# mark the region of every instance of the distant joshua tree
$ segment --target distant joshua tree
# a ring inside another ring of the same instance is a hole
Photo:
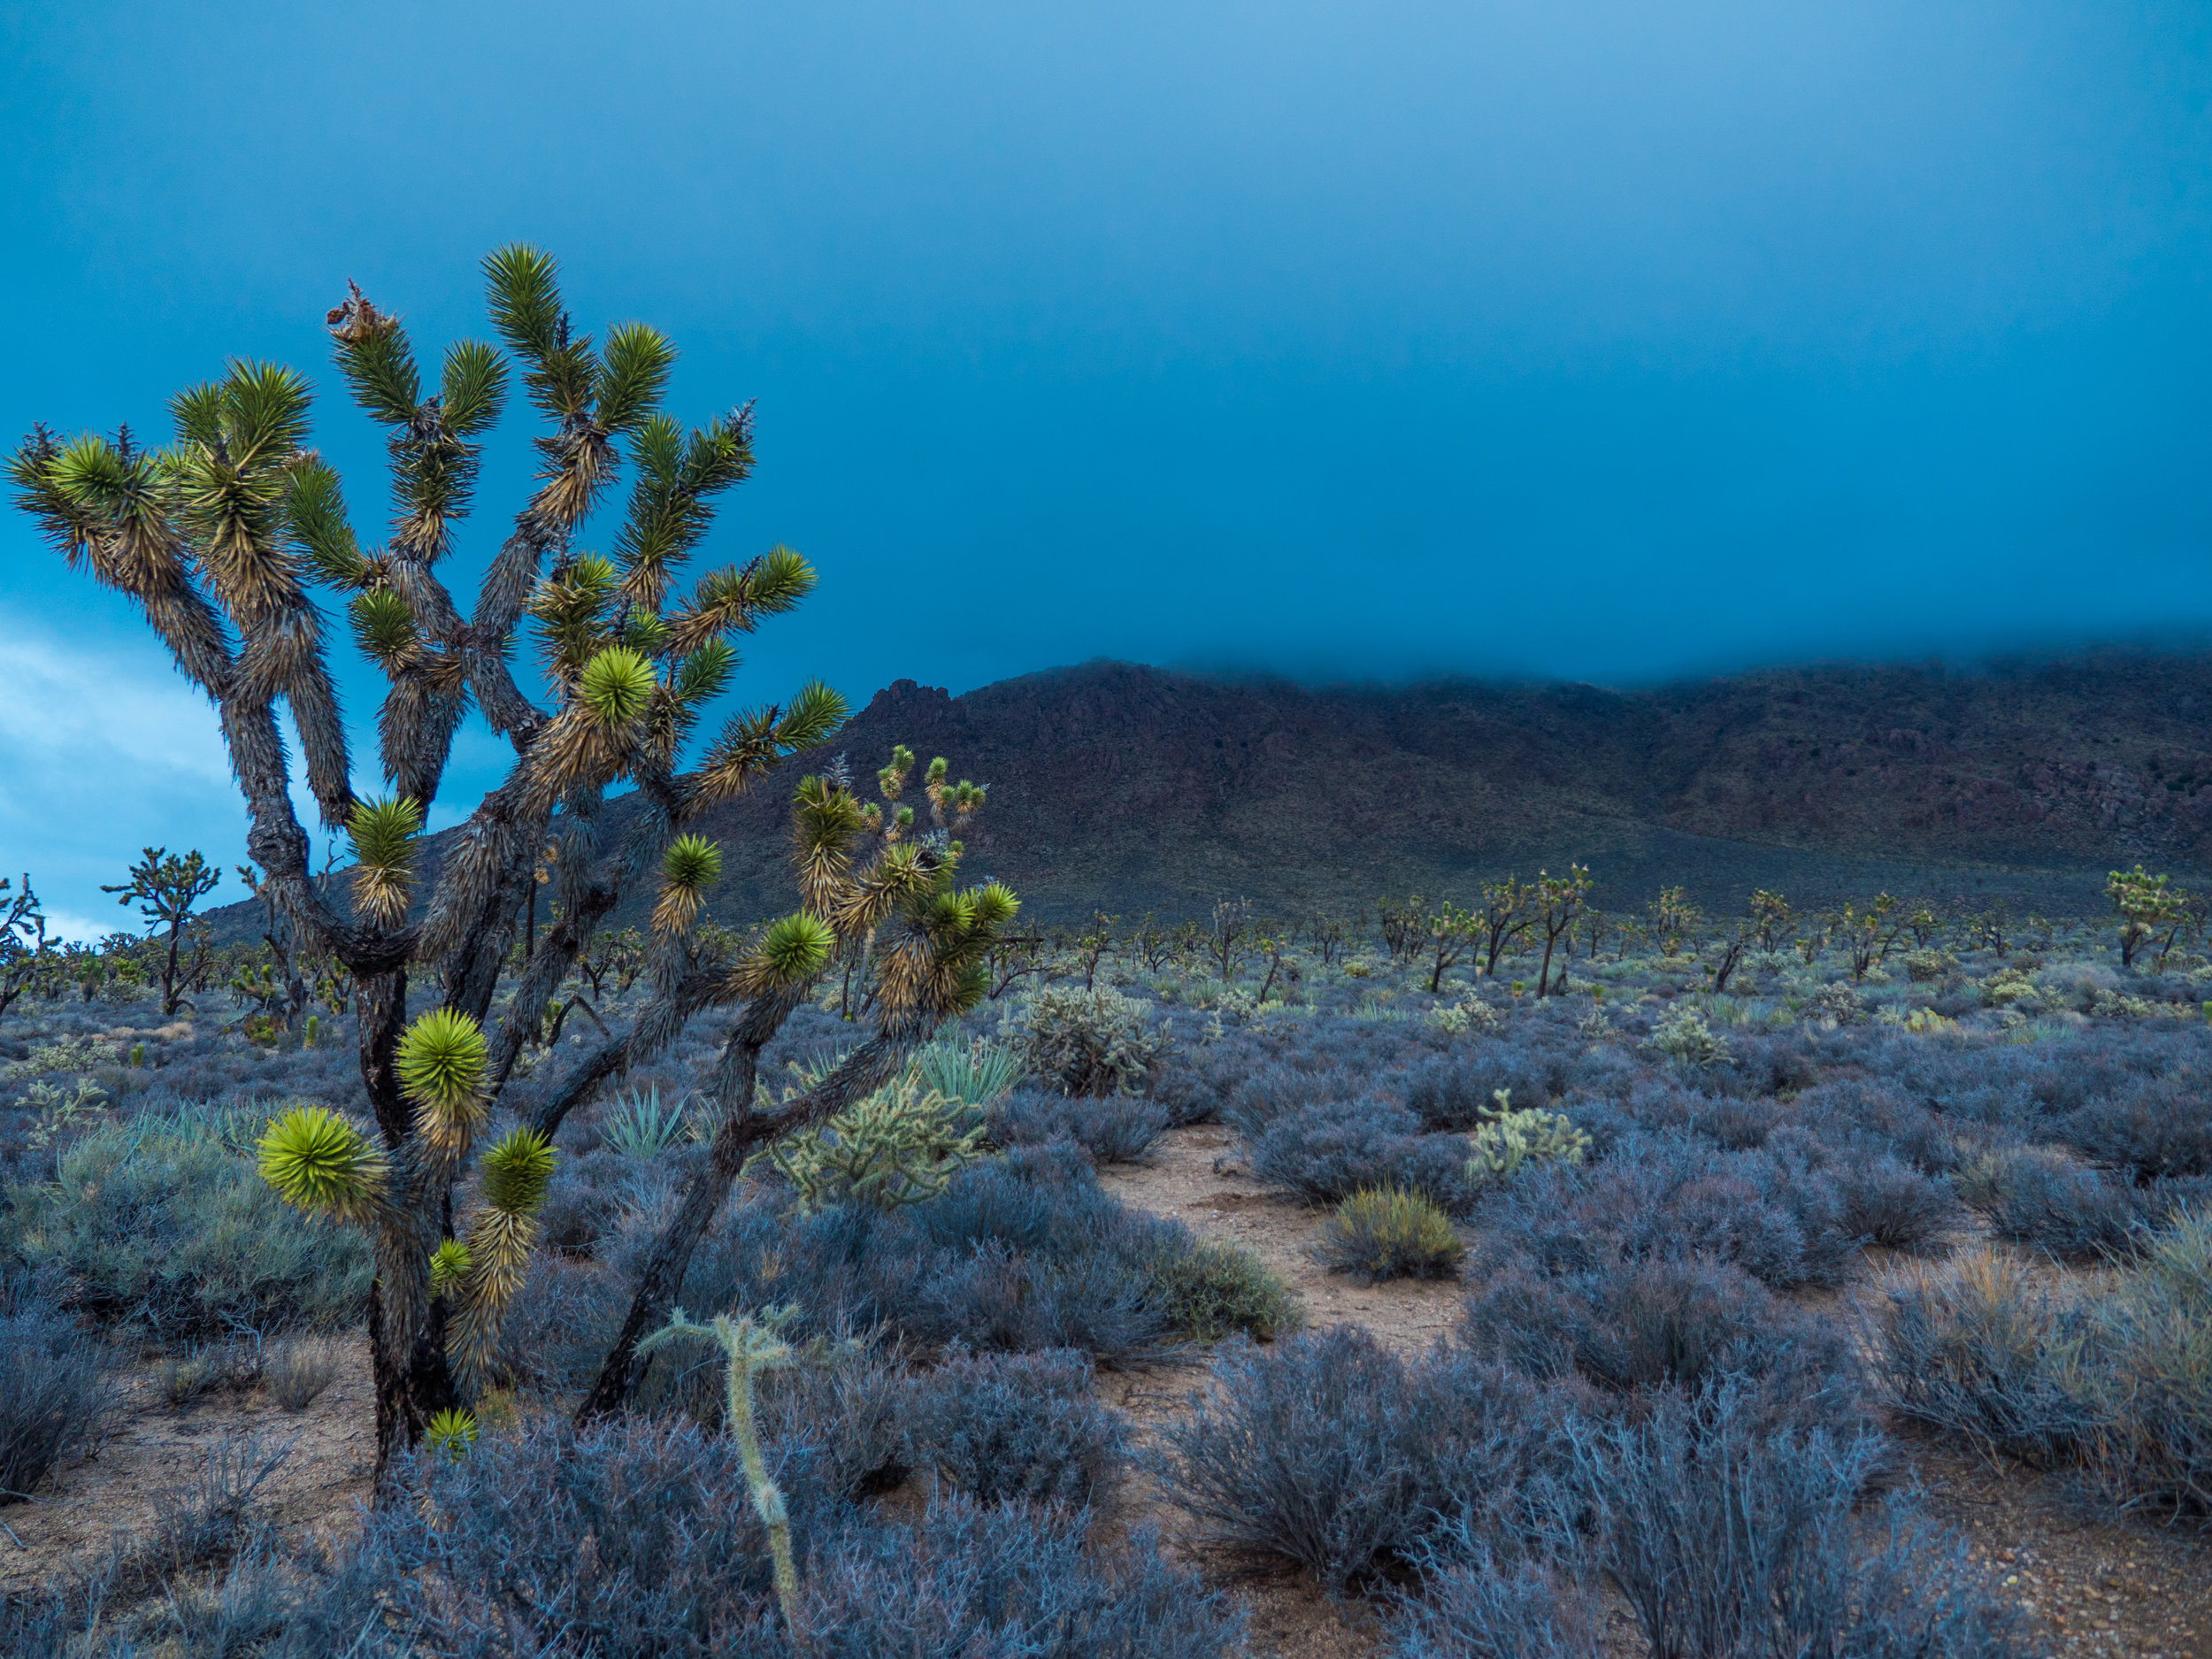
[[[180,970],[180,951],[199,901],[219,886],[221,872],[196,849],[180,857],[162,848],[144,848],[141,861],[129,869],[127,884],[103,886],[102,891],[119,895],[119,904],[138,903],[151,936],[163,933],[165,948],[159,979],[163,1018],[173,1017],[184,1003],[180,984],[197,979],[211,952],[202,927],[193,958]]]
[[[785,703],[735,713],[687,769],[679,757],[737,665],[730,639],[798,604],[816,574],[786,547],[674,586],[723,494],[753,471],[749,404],[688,431],[657,410],[675,350],[649,326],[619,325],[599,344],[572,330],[549,256],[511,245],[486,260],[490,315],[543,422],[536,482],[465,612],[439,574],[506,395],[508,363],[491,343],[452,344],[430,388],[402,323],[356,288],[325,319],[354,401],[386,430],[396,515],[381,546],[357,541],[334,472],[308,446],[309,383],[288,367],[248,361],[173,398],[173,442],[149,450],[127,430],[62,441],[37,428],[9,461],[17,496],[70,564],[136,602],[186,677],[211,698],[245,803],[260,892],[300,939],[355,976],[360,1070],[377,1133],[315,1108],[275,1121],[260,1145],[263,1171],[291,1202],[361,1227],[376,1257],[369,1315],[382,1494],[391,1455],[459,1409],[483,1373],[532,1241],[552,1161],[550,1130],[606,1078],[658,1052],[701,1010],[737,1004],[716,1088],[718,1124],[699,1176],[662,1236],[589,1409],[618,1405],[631,1385],[634,1344],[664,1319],[692,1247],[751,1150],[860,1100],[895,1074],[915,1043],[983,993],[983,958],[1015,909],[1003,887],[955,889],[959,828],[982,793],[929,772],[935,830],[909,835],[836,774],[809,780],[795,810],[803,910],[730,946],[693,929],[720,854],[689,826],[791,753],[818,746],[842,723],[843,703],[826,685],[805,684]],[[646,1006],[520,1105],[521,1125],[480,1156],[481,1209],[456,1230],[454,1188],[549,996],[621,899],[649,881],[657,887]],[[752,1110],[757,1056],[837,952],[872,939],[874,1033],[816,1087],[771,1112]],[[388,680],[377,727],[385,794],[357,795],[312,581],[343,595],[355,641]],[[471,706],[512,747],[511,767],[462,824],[428,892],[417,891],[419,837]],[[324,823],[350,837],[351,882],[326,892],[311,873],[309,836],[294,814],[279,702],[291,713],[309,788]],[[571,545],[626,462],[634,481],[611,557]],[[543,856],[557,909],[494,1009]],[[602,848],[602,803],[625,780],[641,805],[620,847]],[[534,621],[541,695],[516,676],[512,645]]]

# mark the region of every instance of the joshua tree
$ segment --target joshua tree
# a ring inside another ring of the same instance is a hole
[[[1654,935],[1658,940],[1663,956],[1671,957],[1680,955],[1684,937],[1694,933],[1704,919],[1701,910],[1687,898],[1684,887],[1664,887],[1648,907]]]
[[[1441,901],[1440,910],[1426,915],[1423,925],[1426,941],[1422,949],[1432,969],[1428,987],[1431,995],[1440,994],[1442,974],[1475,951],[1482,918],[1455,905],[1448,899]]]
[[[1782,894],[1758,888],[1750,896],[1748,910],[1762,950],[1773,951],[1790,938],[1797,919],[1795,912]]]
[[[1502,881],[1483,884],[1480,890],[1484,907],[1475,915],[1483,943],[1484,974],[1494,978],[1503,950],[1532,926],[1536,918],[1532,910],[1536,890],[1509,876]]]
[[[1586,867],[1571,863],[1567,875],[1554,879],[1541,870],[1532,889],[1531,902],[1535,922],[1545,938],[1537,995],[1540,1000],[1560,987],[1551,983],[1550,969],[1555,948],[1562,951],[1559,986],[1564,986],[1567,959],[1571,954],[1573,931],[1593,882]]]
[[[0,913],[0,1017],[50,968],[53,954],[47,940],[48,923],[27,872],[19,893],[9,879],[0,877],[0,902],[6,906]]]
[[[184,934],[198,902],[220,882],[220,872],[195,849],[180,858],[162,848],[144,848],[141,861],[127,871],[131,879],[124,885],[104,885],[101,890],[119,895],[119,904],[138,903],[150,935],[165,928],[165,950],[160,977],[163,1017],[173,1017],[182,1004],[178,959]],[[183,978],[196,979],[209,949],[200,939]]]
[[[2109,872],[2107,892],[2120,919],[2119,933],[2124,969],[2131,967],[2144,946],[2163,933],[2165,937],[2158,954],[2162,962],[2190,916],[2191,895],[2170,886],[2167,874],[2150,875],[2139,864],[2131,872]]]
[[[687,770],[680,757],[737,664],[728,637],[795,607],[816,580],[801,556],[782,547],[675,590],[676,572],[710,526],[714,499],[753,470],[749,405],[687,431],[657,409],[675,351],[649,326],[621,325],[600,346],[572,327],[549,256],[514,245],[486,260],[491,316],[544,423],[537,480],[465,615],[437,569],[472,502],[481,445],[504,400],[508,365],[488,342],[453,344],[430,390],[402,323],[355,288],[325,319],[354,401],[387,430],[396,516],[380,547],[356,539],[334,472],[308,448],[309,385],[289,368],[246,361],[172,399],[174,444],[150,452],[123,431],[61,442],[36,429],[9,463],[18,497],[70,563],[135,600],[187,678],[212,699],[249,815],[248,853],[297,940],[354,976],[360,1068],[377,1133],[304,1109],[270,1126],[263,1168],[289,1200],[364,1227],[376,1257],[369,1316],[381,1479],[393,1452],[417,1441],[487,1361],[531,1233],[553,1125],[605,1078],[664,1048],[692,1013],[742,1001],[731,1054],[802,1000],[835,944],[897,918],[876,1035],[807,1095],[765,1114],[728,1088],[716,1156],[809,1124],[873,1088],[974,986],[974,956],[1013,906],[1004,889],[953,893],[954,846],[929,839],[890,848],[858,879],[837,835],[818,836],[809,909],[761,931],[725,960],[695,946],[689,926],[718,862],[689,826],[790,753],[817,746],[842,722],[841,700],[816,682],[781,704],[734,714]],[[621,898],[649,882],[660,890],[649,999],[635,1017],[554,1081],[481,1163],[481,1211],[458,1238],[450,1221],[454,1184],[551,994]],[[384,795],[357,795],[311,581],[345,596],[352,634],[388,682],[378,723]],[[511,767],[454,833],[434,887],[418,891],[419,833],[470,706],[513,749]],[[311,874],[309,836],[294,814],[278,702],[288,709],[319,816],[349,836],[357,862],[342,895]],[[547,847],[558,918],[540,931],[498,1018],[495,994]],[[610,557],[571,545],[627,459],[635,480]],[[637,809],[620,847],[602,848],[602,801],[625,780],[635,785]],[[525,619],[535,621],[541,688],[526,691],[511,655]],[[841,822],[861,810],[847,790],[816,780],[811,811]]]

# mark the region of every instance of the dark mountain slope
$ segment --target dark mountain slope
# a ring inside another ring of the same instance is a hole
[[[1663,882],[1685,882],[1709,903],[1734,908],[1755,884],[1809,900],[1879,887],[1937,896],[2005,893],[2048,908],[2095,906],[2103,869],[2139,861],[2185,873],[2212,866],[2212,655],[2112,653],[1960,672],[1910,666],[1823,666],[1752,673],[1621,693],[1586,686],[1451,682],[1310,690],[1280,681],[1219,680],[1108,662],[1025,676],[957,696],[902,680],[876,695],[825,751],[799,758],[703,826],[726,850],[717,916],[746,919],[789,905],[781,863],[786,809],[795,778],[842,751],[864,778],[899,741],[992,787],[990,807],[971,842],[969,872],[1009,879],[1045,918],[1087,911],[1194,913],[1223,896],[1246,895],[1279,909],[1412,891],[1463,895],[1479,878],[1579,860],[1593,867],[1606,904],[1637,902]]]

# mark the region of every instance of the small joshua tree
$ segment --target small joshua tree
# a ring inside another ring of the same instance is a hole
[[[1571,956],[1573,932],[1593,883],[1587,868],[1571,863],[1567,875],[1555,879],[1540,870],[1529,901],[1536,926],[1543,934],[1543,953],[1537,994],[1540,1000],[1563,986],[1566,977],[1566,959]],[[1558,986],[1552,983],[1550,971],[1555,949],[1563,951]]]
[[[1759,888],[1749,896],[1748,913],[1762,951],[1775,951],[1792,936],[1797,919],[1796,914],[1784,895]]]
[[[53,951],[47,940],[48,922],[27,873],[19,892],[6,878],[0,878],[0,902],[6,906],[0,913],[0,1017],[52,966]]]
[[[1509,876],[1502,880],[1484,884],[1481,888],[1482,908],[1477,914],[1483,950],[1483,973],[1494,978],[1502,954],[1534,925],[1536,919],[1532,908],[1536,896],[1534,888]]]
[[[2167,874],[2151,875],[2139,864],[2131,872],[2111,871],[2106,890],[2120,919],[2119,934],[2124,968],[2131,967],[2143,947],[2168,928],[2177,932],[2187,917],[2188,895],[2170,886]]]
[[[1425,915],[1424,925],[1425,941],[1421,948],[1431,969],[1428,988],[1431,995],[1440,995],[1442,975],[1476,950],[1480,917],[1444,899],[1436,911]]]
[[[219,885],[221,872],[196,849],[180,857],[162,848],[144,848],[141,861],[128,870],[128,883],[102,886],[103,891],[119,895],[118,904],[137,903],[150,933],[165,933],[160,986],[163,1017],[176,1015],[183,1002],[182,982],[197,978],[211,953],[204,939],[196,940],[194,956],[180,974],[180,952],[198,902]]]
[[[622,324],[597,343],[572,326],[549,256],[511,245],[485,261],[491,318],[543,423],[536,482],[465,611],[439,574],[506,395],[508,360],[482,341],[451,345],[429,388],[403,323],[355,288],[325,319],[353,401],[387,431],[396,517],[380,545],[357,538],[336,473],[308,446],[310,387],[289,368],[248,361],[173,398],[173,443],[148,451],[127,431],[62,442],[36,429],[8,463],[18,499],[68,561],[136,602],[186,677],[212,699],[244,801],[261,892],[300,943],[351,975],[372,1134],[332,1114],[288,1113],[262,1141],[263,1168],[288,1200],[365,1231],[376,1259],[369,1315],[381,1494],[392,1453],[418,1440],[487,1362],[532,1232],[554,1128],[610,1076],[657,1053],[707,1007],[741,1007],[724,1056],[718,1133],[683,1208],[663,1233],[598,1395],[607,1408],[626,1399],[636,1340],[671,1303],[689,1253],[753,1146],[803,1127],[873,1090],[941,1018],[979,992],[978,959],[1014,908],[1005,889],[953,890],[958,846],[940,832],[853,860],[866,816],[842,781],[810,779],[799,804],[803,910],[729,949],[695,937],[690,924],[717,862],[685,840],[695,821],[793,752],[818,746],[843,719],[841,700],[817,682],[783,703],[737,713],[687,766],[694,729],[737,667],[730,638],[795,606],[815,582],[806,561],[782,546],[677,588],[678,572],[711,526],[715,500],[753,470],[749,406],[687,430],[657,409],[675,349],[651,327]],[[449,1221],[456,1187],[551,995],[622,898],[649,884],[659,893],[644,1006],[522,1105],[523,1125],[480,1160],[480,1214],[457,1238]],[[840,945],[888,926],[875,1034],[809,1094],[772,1112],[751,1112],[751,1064]],[[377,725],[384,793],[357,794],[312,583],[342,600],[354,640],[388,682]],[[459,723],[472,708],[512,748],[511,767],[456,831],[434,886],[417,875],[420,828],[441,788]],[[309,791],[325,824],[349,835],[356,862],[349,882],[330,891],[311,872],[309,836],[294,814],[279,703],[291,714]],[[542,864],[559,911],[534,937],[497,1018],[494,1002]],[[609,557],[572,544],[627,461],[634,480]],[[621,845],[603,845],[602,803],[626,780],[639,803]],[[536,634],[537,691],[516,675],[513,648],[526,626]]]

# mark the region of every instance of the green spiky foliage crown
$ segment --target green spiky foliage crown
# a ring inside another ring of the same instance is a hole
[[[669,887],[695,894],[712,886],[721,876],[722,856],[717,842],[695,834],[687,834],[677,839],[668,848],[663,856],[663,877]]]
[[[424,1439],[432,1450],[457,1462],[465,1456],[478,1437],[479,1425],[474,1414],[462,1408],[447,1408],[435,1414],[426,1426]]]
[[[557,1161],[557,1153],[545,1138],[526,1128],[516,1127],[485,1152],[480,1164],[481,1189],[486,1204],[510,1216],[532,1216],[543,1205]]]
[[[431,1255],[429,1263],[429,1286],[433,1296],[445,1296],[453,1294],[467,1277],[472,1266],[471,1254],[465,1243],[458,1239],[449,1239],[442,1241]]]
[[[642,717],[657,684],[650,661],[639,651],[626,646],[611,646],[596,653],[585,665],[579,679],[579,694],[597,719],[609,726],[628,726]]]
[[[288,1202],[303,1210],[356,1219],[372,1210],[389,1169],[383,1153],[362,1132],[339,1115],[321,1106],[299,1106],[271,1120],[257,1145],[257,1163],[263,1179]]]
[[[395,1065],[404,1094],[418,1106],[448,1111],[475,1102],[485,1076],[488,1047],[480,1026],[466,1012],[440,1008],[419,1016],[401,1038]]]

